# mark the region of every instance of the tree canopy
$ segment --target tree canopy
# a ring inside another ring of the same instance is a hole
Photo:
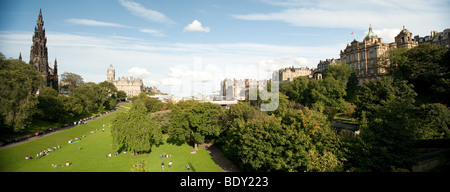
[[[172,112],[171,119],[171,124],[169,130],[169,141],[172,141],[176,143],[182,143],[187,142],[195,144],[205,141],[205,139],[212,139],[218,137],[220,133],[221,129],[218,123],[218,117],[222,112],[222,106],[208,102],[199,102],[192,100],[187,101],[180,101],[171,108]]]
[[[428,43],[423,43],[418,46],[410,49],[394,49],[387,52],[382,63],[387,69],[388,73],[394,77],[394,79],[405,80],[410,84],[414,85],[414,90],[419,95],[419,99],[423,100],[426,102],[440,102],[446,104],[450,104],[448,95],[450,92],[450,72],[449,68],[450,64],[450,49]]]
[[[31,118],[35,112],[35,106],[39,103],[36,94],[39,88],[43,85],[44,81],[42,77],[37,70],[36,70],[30,65],[18,59],[7,59],[0,52],[0,126],[3,132],[15,131],[16,132],[24,129],[29,123]]]
[[[135,100],[130,110],[125,112],[121,112],[121,114],[116,115],[112,123],[111,131],[113,138],[113,145],[118,149],[135,152],[150,152],[152,146],[161,144],[162,138],[162,133],[159,127],[154,124],[151,120],[149,115],[146,113],[146,109],[143,103],[139,100]]]

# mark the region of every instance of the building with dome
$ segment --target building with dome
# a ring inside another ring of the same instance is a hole
[[[361,42],[355,40],[348,44],[345,49],[340,51],[340,60],[344,63],[355,69],[357,76],[359,80],[359,85],[363,85],[364,82],[386,74],[386,70],[378,65],[381,63],[379,58],[383,56],[385,52],[391,49],[400,48],[410,48],[414,47],[418,45],[417,41],[412,37],[412,33],[410,32],[403,26],[403,28],[400,32],[395,38],[395,42],[389,43],[384,43],[382,38],[377,36],[377,34],[372,30],[372,26],[370,24],[369,31]]]

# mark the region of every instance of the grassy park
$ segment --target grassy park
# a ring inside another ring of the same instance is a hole
[[[122,151],[117,155],[113,154],[118,151],[112,147],[112,138],[110,130],[110,123],[112,119],[117,113],[113,114],[91,121],[86,124],[81,125],[33,140],[7,148],[0,150],[0,171],[3,172],[127,172],[139,170],[135,167],[139,163],[145,162],[145,171],[154,172],[221,172],[220,168],[211,157],[209,153],[201,146],[193,153],[193,147],[186,144],[178,145],[166,143],[167,135],[164,136],[164,144],[157,146],[153,146],[151,152],[135,155]],[[58,146],[61,146],[36,160],[36,155],[41,151]],[[161,158],[162,153],[170,154],[170,157],[165,158]],[[173,164],[170,169],[168,165],[171,160]],[[75,143],[68,143],[69,139],[77,142]],[[25,159],[26,155],[32,157],[32,159]],[[163,171],[161,167],[163,161],[165,165]],[[65,166],[66,162],[70,162],[70,166]],[[185,165],[189,165],[190,169],[185,169]],[[53,167],[52,165],[60,165],[60,167]],[[75,138],[80,138],[80,140],[75,140]],[[107,156],[111,153],[111,157]]]

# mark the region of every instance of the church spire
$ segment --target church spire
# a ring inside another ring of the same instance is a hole
[[[19,60],[22,60],[21,51],[19,55]]]
[[[42,11],[40,8],[40,12],[38,17],[37,24],[39,29],[43,29],[42,28],[44,24],[43,18],[42,15]]]
[[[58,74],[57,65],[57,60],[55,57],[54,66],[54,70],[53,68],[54,72],[54,75],[57,75]]]

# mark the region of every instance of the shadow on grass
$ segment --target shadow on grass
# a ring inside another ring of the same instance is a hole
[[[195,170],[194,166],[192,166],[192,165],[189,161],[188,164],[190,168],[193,172],[196,172],[196,168]]]
[[[174,137],[169,136],[167,139],[167,143],[172,144],[179,146],[180,146],[185,143],[185,141],[180,139],[178,139]]]

